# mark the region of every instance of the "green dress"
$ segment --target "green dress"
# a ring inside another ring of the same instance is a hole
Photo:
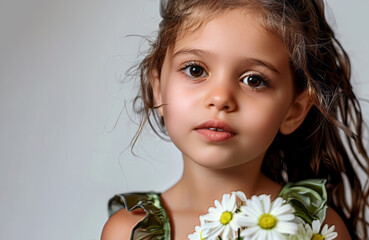
[[[142,240],[146,239],[157,240],[171,240],[171,230],[169,217],[160,200],[160,194],[151,192],[152,193],[137,193],[119,194],[110,199],[108,205],[109,217],[124,207],[129,211],[141,208],[146,212],[146,216],[133,228],[130,240]],[[322,222],[325,218],[327,203],[327,193],[325,187],[325,180],[319,179],[311,179],[293,183],[288,183],[284,186],[279,195],[281,197],[291,204],[295,209],[295,215],[310,223],[314,220],[320,219]]]

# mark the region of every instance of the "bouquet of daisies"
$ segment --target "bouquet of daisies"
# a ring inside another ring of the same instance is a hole
[[[248,200],[243,192],[234,192],[231,194],[224,194],[222,198],[222,202],[215,200],[215,207],[210,207],[207,214],[200,216],[201,225],[196,227],[194,233],[187,236],[191,240],[255,240],[253,239],[280,240],[284,239],[293,240],[321,240],[319,239],[331,240],[336,238],[337,234],[334,230],[334,226],[329,227],[326,225],[321,229],[321,220],[313,220],[311,224],[306,222],[300,218],[295,216],[295,209],[281,197],[276,198],[272,203],[269,195],[253,196]]]

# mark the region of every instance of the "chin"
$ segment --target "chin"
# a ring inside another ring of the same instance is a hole
[[[244,163],[244,162],[241,163],[233,161],[231,163],[230,159],[235,159],[233,158],[217,158],[213,157],[211,158],[200,159],[198,160],[194,160],[194,162],[202,166],[203,167],[214,170],[220,170],[229,169],[240,166],[240,165]]]

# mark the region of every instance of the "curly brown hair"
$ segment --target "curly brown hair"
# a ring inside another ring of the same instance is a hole
[[[329,194],[328,204],[336,210],[345,223],[353,239],[368,239],[368,223],[365,217],[365,210],[368,205],[368,190],[364,181],[360,181],[358,174],[362,174],[367,180],[369,173],[369,157],[363,145],[362,129],[363,123],[360,106],[350,83],[351,68],[349,58],[326,20],[323,0],[168,0],[161,2],[161,13],[162,19],[157,37],[152,43],[149,52],[138,67],[140,74],[140,91],[134,102],[136,111],[143,117],[138,131],[133,141],[134,143],[146,122],[161,137],[167,136],[163,120],[156,110],[151,83],[155,71],[160,74],[167,49],[172,46],[181,35],[195,30],[208,21],[227,10],[244,8],[251,9],[260,14],[260,21],[265,28],[278,34],[282,40],[288,53],[291,66],[295,73],[295,83],[297,91],[307,89],[313,106],[302,125],[293,133],[289,135],[278,134],[269,148],[263,161],[262,172],[275,181],[281,183],[312,178],[327,178],[327,190]]]

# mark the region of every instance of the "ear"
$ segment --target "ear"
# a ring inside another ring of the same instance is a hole
[[[154,107],[158,107],[158,108],[156,108],[160,115],[161,116],[163,116],[163,109],[161,105],[162,105],[161,89],[160,82],[160,78],[159,74],[157,70],[153,70],[152,77],[152,78],[150,81],[153,90],[154,100]],[[159,107],[157,106],[161,106]]]
[[[291,134],[292,133],[302,124],[312,105],[310,99],[307,88],[302,93],[297,96],[294,101],[291,105],[289,110],[286,115],[280,127],[280,132],[285,135]]]

